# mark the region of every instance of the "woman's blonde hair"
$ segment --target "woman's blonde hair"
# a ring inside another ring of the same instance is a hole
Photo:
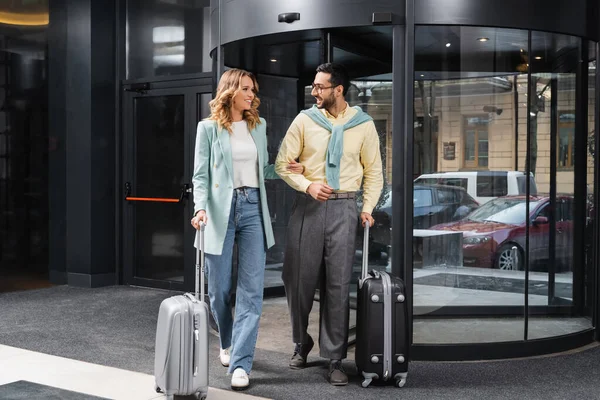
[[[211,114],[207,119],[217,121],[219,128],[224,128],[231,132],[232,117],[231,112],[234,97],[241,90],[242,78],[246,76],[253,80],[254,87],[253,91],[255,95],[252,101],[250,110],[243,110],[243,119],[247,122],[249,130],[253,130],[260,122],[258,108],[260,101],[256,95],[258,91],[258,84],[253,74],[247,71],[240,69],[231,69],[224,72],[219,81],[215,98],[209,102]]]

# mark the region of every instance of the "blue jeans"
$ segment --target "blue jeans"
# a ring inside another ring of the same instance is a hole
[[[230,364],[228,372],[232,373],[236,368],[243,368],[247,373],[251,371],[262,309],[266,253],[265,248],[265,239],[258,188],[242,188],[234,190],[226,235],[221,255],[206,254],[206,267],[208,275],[208,291],[212,313],[219,329],[221,348],[225,349],[232,346]],[[237,237],[238,248],[238,272],[236,296],[235,320],[232,316],[229,293],[232,279],[232,257],[234,241]]]

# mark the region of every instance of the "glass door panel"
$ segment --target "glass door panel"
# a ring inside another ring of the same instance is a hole
[[[127,92],[124,100],[125,108],[125,163],[124,252],[126,283],[185,290],[193,289],[194,270],[193,244],[194,232],[189,222],[193,209],[191,193],[191,179],[196,128],[196,124],[206,110],[201,104],[210,100],[210,94],[205,94],[207,87],[189,87]]]
[[[164,96],[139,97],[134,99],[135,169],[135,185],[132,189],[136,196],[142,198],[153,198],[155,201],[139,201],[134,204],[135,234],[135,277],[163,280],[183,281],[184,261],[184,241],[183,232],[185,204],[180,200],[182,187],[185,183],[182,155],[184,151],[185,117],[185,95],[168,95]]]
[[[479,343],[522,340],[524,336],[523,304],[524,290],[523,254],[527,216],[525,210],[526,198],[505,197],[510,194],[516,194],[517,180],[524,173],[517,171],[525,156],[524,142],[527,134],[525,112],[519,90],[527,81],[521,55],[527,48],[527,32],[507,29],[448,26],[417,26],[415,32],[414,123],[413,141],[414,202],[413,231],[415,246],[413,253],[413,342],[420,344]]]
[[[583,186],[577,184],[579,176],[593,175],[593,169],[588,170],[588,165],[581,165],[579,161],[588,159],[588,146],[577,148],[575,144],[576,137],[588,138],[588,132],[578,132],[577,120],[584,117],[576,99],[581,95],[585,102],[589,97],[588,88],[581,94],[577,86],[578,71],[582,55],[580,38],[544,32],[532,32],[531,64],[531,82],[529,104],[531,172],[536,178],[539,197],[531,200],[531,210],[529,260],[529,316],[527,339],[536,339],[577,332],[592,327],[591,320],[583,314],[585,293],[585,254],[575,254],[574,248],[582,248],[575,241],[576,231],[584,231],[587,221],[576,219],[575,204],[588,205],[587,192]],[[540,212],[533,205],[540,202],[546,203],[545,209]],[[582,182],[588,183],[587,176]]]
[[[343,64],[350,74],[351,82],[346,98],[349,106],[358,106],[372,117],[379,137],[384,179],[384,187],[372,215],[376,223],[370,229],[369,238],[368,269],[391,272],[392,230],[392,65],[393,40],[392,26],[375,27],[347,28],[331,30],[332,61]],[[352,280],[350,287],[351,305],[350,326],[356,325],[355,305],[358,285],[362,267],[364,228],[359,224],[356,241]],[[362,208],[362,189],[357,195],[357,211],[359,215]],[[306,92],[310,94],[310,87],[306,87]]]

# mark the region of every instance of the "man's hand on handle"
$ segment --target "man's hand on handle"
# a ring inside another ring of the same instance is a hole
[[[206,226],[208,219],[205,210],[201,210],[196,213],[196,214],[191,220],[191,225],[197,230],[201,229],[200,228],[200,222],[203,222]]]
[[[325,184],[316,183],[312,183],[307,189],[307,193],[316,200],[321,201],[327,201],[330,196],[333,192],[333,189],[329,186]]]
[[[366,225],[365,226],[366,221],[369,221],[369,226],[372,227],[373,227],[374,223],[374,219],[372,217],[370,213],[363,212],[362,211],[360,215],[362,226],[365,227]]]

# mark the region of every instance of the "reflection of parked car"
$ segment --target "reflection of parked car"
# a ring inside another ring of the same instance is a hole
[[[413,192],[413,227],[416,229],[426,229],[433,225],[448,222],[460,220],[480,205],[462,188],[453,186],[431,185],[414,185]],[[371,235],[373,242],[386,246],[390,244],[390,235],[392,208],[392,195],[390,193],[385,203],[373,212],[373,217],[375,220],[375,225],[371,231]]]
[[[463,261],[466,266],[512,270],[523,270],[526,232],[526,196],[509,196],[490,201],[480,207],[461,221],[434,226],[430,229],[458,231],[463,232]],[[550,219],[555,217],[556,225],[556,261],[563,265],[569,266],[572,254],[573,226],[573,198],[565,196],[557,198],[555,216],[551,211],[549,197],[530,196],[529,256],[530,266],[549,259]],[[516,263],[512,255],[513,246],[517,247],[518,251]]]
[[[518,171],[458,171],[456,172],[442,172],[438,173],[424,174],[415,179],[414,184],[436,184],[456,186],[464,188],[475,200],[481,204],[498,197],[510,195],[526,195],[526,184],[525,173]],[[530,180],[530,195],[537,195],[537,188],[532,174]]]

